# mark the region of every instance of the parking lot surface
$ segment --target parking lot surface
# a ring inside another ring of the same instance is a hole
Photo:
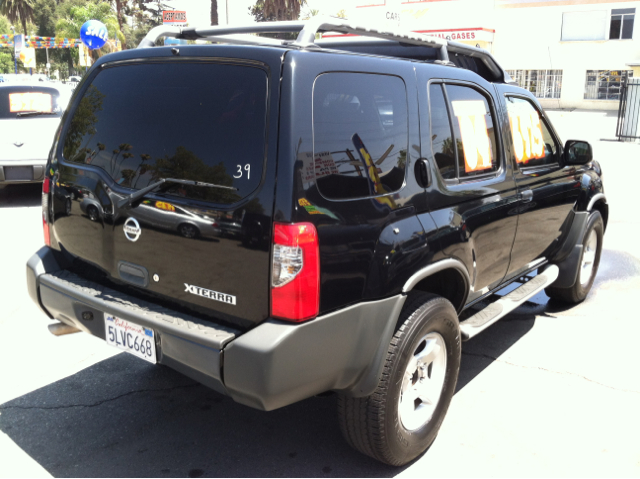
[[[213,476],[360,477],[486,477],[573,476],[640,477],[640,350],[635,343],[640,334],[638,302],[640,295],[640,232],[633,177],[640,161],[640,144],[613,142],[616,121],[614,113],[585,111],[551,111],[551,117],[562,139],[590,140],[603,169],[610,214],[599,273],[590,296],[583,304],[571,308],[552,302],[542,293],[463,346],[462,366],[458,387],[438,438],[425,455],[403,469],[384,466],[350,449],[339,434],[334,396],[317,397],[268,413],[244,407],[170,370],[150,364],[112,348],[95,338],[80,333],[56,338],[47,331],[48,320],[30,300],[26,291],[25,262],[42,244],[40,188],[37,184],[0,189],[0,248],[2,255],[0,282],[0,334],[3,339],[0,358],[0,476],[189,477]]]

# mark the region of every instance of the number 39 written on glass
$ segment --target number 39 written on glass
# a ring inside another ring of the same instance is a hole
[[[243,169],[242,165],[237,165],[237,174],[232,177],[237,178],[241,178],[243,175]],[[250,179],[250,164],[245,164],[244,167],[245,172],[246,170],[247,179]]]

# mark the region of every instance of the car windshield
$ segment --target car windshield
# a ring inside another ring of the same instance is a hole
[[[9,119],[34,116],[34,118],[42,116],[47,117],[60,117],[66,106],[68,99],[63,95],[56,88],[24,85],[13,85],[0,88],[0,119]]]

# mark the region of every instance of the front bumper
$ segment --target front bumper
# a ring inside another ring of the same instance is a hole
[[[24,160],[8,161],[0,160],[0,184],[17,183],[31,183],[43,181],[47,159],[43,160]]]
[[[383,367],[391,337],[406,297],[402,295],[356,305],[301,324],[287,323],[270,319],[246,333],[171,310],[110,289],[87,280],[60,268],[50,248],[44,247],[27,262],[27,279],[30,296],[48,316],[105,340],[104,312],[155,330],[158,361],[222,393],[229,395],[238,402],[261,410],[272,410],[329,390],[339,390],[357,397],[370,395],[377,385]],[[89,312],[94,319],[85,320],[82,315]]]

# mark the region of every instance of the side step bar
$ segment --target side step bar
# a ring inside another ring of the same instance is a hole
[[[557,279],[559,272],[559,268],[555,265],[551,265],[532,279],[466,320],[460,323],[460,328],[462,340],[465,341],[475,336],[490,326],[551,284]]]

